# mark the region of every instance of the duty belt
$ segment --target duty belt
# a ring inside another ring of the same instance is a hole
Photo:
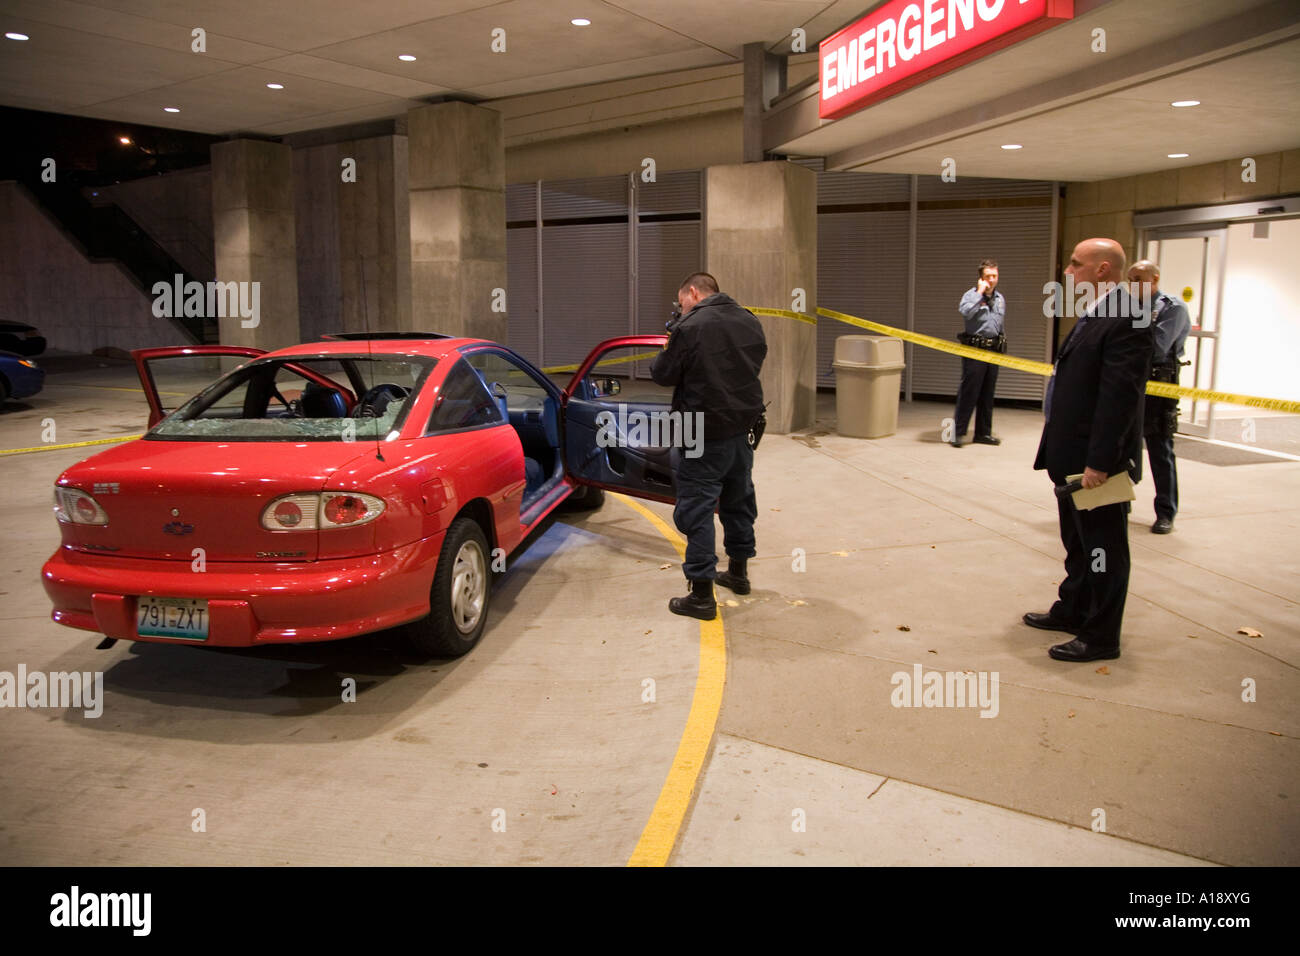
[[[987,336],[965,333],[961,333],[957,336],[959,343],[989,350],[1004,351],[1006,343],[1005,335]]]

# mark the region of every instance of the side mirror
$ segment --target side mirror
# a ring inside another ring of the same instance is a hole
[[[606,378],[604,379],[597,379],[593,382],[596,392],[596,397],[610,397],[621,393],[621,384],[619,380],[614,378]]]

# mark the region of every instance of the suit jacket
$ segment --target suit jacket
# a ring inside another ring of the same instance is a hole
[[[1133,317],[1139,313],[1123,288],[1118,288],[1098,304],[1081,328],[1077,324],[1058,352],[1049,418],[1045,423],[1034,467],[1046,470],[1055,483],[1063,483],[1066,476],[1083,472],[1086,465],[1109,475],[1127,469],[1135,482],[1141,478],[1143,409],[1145,388],[1154,345],[1153,326],[1135,327]]]

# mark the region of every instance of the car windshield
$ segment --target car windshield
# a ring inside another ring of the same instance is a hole
[[[258,359],[229,372],[158,423],[145,437],[170,440],[273,441],[346,441],[391,439],[397,436],[408,409],[437,360],[416,355],[374,355],[314,356]],[[196,362],[212,361],[216,361],[199,356]]]

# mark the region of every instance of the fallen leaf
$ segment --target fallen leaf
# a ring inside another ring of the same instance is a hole
[[[1105,675],[1110,673],[1108,665],[1102,665],[1101,667],[1097,668],[1096,673]]]
[[[937,650],[931,649],[927,652],[933,654],[938,654]]]
[[[1067,718],[1074,718],[1076,713],[1072,710],[1070,710],[1067,714]]]
[[[900,631],[908,632],[912,629],[906,625],[900,625],[896,627]]]
[[[725,606],[730,607],[739,607],[739,602],[733,599],[728,599],[723,602]]]
[[[1185,636],[1191,639],[1198,639],[1199,635],[1193,635],[1189,634]]]
[[[644,632],[646,636],[652,633],[652,629],[648,629]]]
[[[768,509],[771,511],[776,512],[782,511],[780,510],[782,509],[773,507],[773,508]]]
[[[1272,731],[1268,732],[1272,735],[1277,736],[1283,736],[1283,734],[1279,732]]]
[[[1251,638],[1262,638],[1262,633],[1256,629],[1244,626],[1238,628],[1236,633],[1244,635]]]
[[[794,599],[796,600],[786,602],[792,606],[806,606],[807,602],[801,599]]]
[[[848,556],[849,552],[846,550],[842,550],[838,551],[834,551],[830,553],[833,555],[838,556]]]
[[[660,565],[659,569],[662,570],[671,569],[673,564],[668,563]]]

